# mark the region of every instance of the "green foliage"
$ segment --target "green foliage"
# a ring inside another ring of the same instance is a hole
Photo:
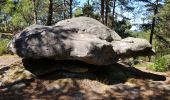
[[[162,56],[156,58],[155,61],[151,62],[144,62],[146,61],[136,64],[135,67],[145,67],[150,70],[154,71],[161,72],[169,71],[170,69],[170,55],[166,55],[164,56],[160,57]]]
[[[9,40],[7,39],[2,39],[4,40],[0,40],[0,56],[4,54],[7,54],[8,52],[7,46],[9,42]]]
[[[1,4],[0,5],[1,9],[0,10],[0,24],[1,28],[0,31],[4,32],[9,31],[7,32],[12,32],[16,30],[21,30],[26,27],[32,24],[34,24],[34,12],[36,11],[38,16],[37,16],[39,20],[40,18],[42,23],[45,20],[41,20],[46,16],[48,6],[48,0],[35,0],[35,8],[32,0],[17,0],[17,2],[15,2],[12,0],[7,0],[5,3]]]
[[[82,9],[81,8],[77,8],[75,11],[74,16],[77,17],[84,15],[83,14]]]
[[[150,31],[141,31],[139,32],[133,32],[130,34],[134,37],[139,38],[143,38],[149,40],[150,35]]]
[[[141,30],[146,31],[150,30],[152,27],[150,26],[153,26],[149,23],[145,24],[146,23],[142,24],[141,23],[140,28]]]
[[[93,12],[94,10],[93,6],[89,4],[85,4],[83,8],[82,7],[83,15],[86,16],[92,17],[93,16]]]
[[[159,17],[158,31],[160,35],[161,34],[165,36],[166,37],[170,37],[170,3],[167,2],[170,2],[170,0],[165,0],[166,2],[162,9],[161,9],[159,14],[156,15]]]
[[[156,50],[157,52],[155,63],[155,66],[154,67],[156,71],[166,71],[170,69],[170,54],[169,50],[170,46],[169,43],[170,45],[169,37],[170,39],[170,18],[169,20],[170,16],[170,3],[167,2],[170,2],[170,0],[165,0],[165,4],[164,4],[163,8],[161,8],[159,12],[159,13],[155,16],[159,18],[157,24],[156,30],[157,34],[156,36],[157,38],[157,42],[155,46],[157,46]]]
[[[154,67],[155,72],[156,71],[162,71],[160,72],[164,71],[168,71],[170,67],[170,56],[168,57],[169,56],[164,56],[162,57],[158,57],[160,58],[156,59]]]
[[[149,63],[147,66],[148,69],[151,70],[155,71],[155,64],[153,63]]]
[[[166,55],[164,56],[160,57],[162,56],[158,57],[157,56],[155,60],[154,63],[150,63],[148,66],[149,69],[152,70],[160,72],[162,72],[170,70],[170,55]]]
[[[129,21],[124,19],[120,21],[118,21],[114,24],[116,24],[115,27],[116,25],[115,30],[122,38],[124,38],[130,36],[131,36],[130,31],[129,31],[131,27],[131,25]]]

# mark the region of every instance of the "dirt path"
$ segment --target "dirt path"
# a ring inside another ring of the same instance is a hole
[[[0,67],[3,66],[8,66],[16,62],[21,60],[22,59],[15,55],[3,55],[5,56],[0,56]]]
[[[163,83],[168,83],[170,86],[170,71],[166,72],[157,72],[149,70],[148,69],[147,67],[143,66],[139,67],[135,67],[144,72],[156,74],[165,76],[166,77],[166,81],[161,82]]]

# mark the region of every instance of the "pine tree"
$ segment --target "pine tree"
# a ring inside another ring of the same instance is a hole
[[[53,11],[53,0],[49,0],[48,15],[47,20],[46,26],[47,25],[48,26],[52,24]]]
[[[156,0],[153,2],[150,0],[136,0],[134,1],[140,2],[144,2],[145,3],[145,7],[148,9],[146,10],[153,13],[152,18],[153,16],[152,21],[151,27],[150,31],[151,29],[150,34],[150,38],[149,41],[151,45],[153,41],[153,36],[155,33],[155,27],[157,20],[155,17],[156,14],[158,14],[158,11],[161,5],[160,2],[162,2],[162,0]]]

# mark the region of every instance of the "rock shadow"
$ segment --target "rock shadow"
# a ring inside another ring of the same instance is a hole
[[[55,100],[95,100],[116,100],[123,99],[127,100],[131,99],[142,100],[146,99],[163,100],[167,100],[170,90],[163,89],[164,86],[160,83],[156,82],[152,84],[148,82],[144,82],[145,89],[141,89],[141,86],[133,87],[128,86],[122,83],[126,82],[130,78],[147,79],[151,79],[155,81],[163,81],[166,79],[165,76],[144,72],[132,67],[127,67],[117,63],[109,66],[98,66],[86,64],[82,62],[78,61],[56,61],[47,59],[39,60],[33,60],[23,59],[23,63],[26,69],[35,74],[40,74],[36,78],[29,80],[25,80],[19,81],[9,86],[4,88],[0,88],[0,100],[28,100],[32,99]],[[91,68],[93,69],[86,72],[70,72],[62,69],[62,66],[73,68],[71,67],[84,67]],[[150,95],[143,95],[147,93],[154,93]],[[159,86],[163,86],[160,88],[163,90],[160,90]],[[54,68],[58,67],[58,69]],[[53,68],[55,69],[50,69]]]
[[[129,78],[146,79],[156,81],[165,81],[166,79],[166,77],[164,75],[160,75],[152,73],[145,72],[138,69],[134,67],[129,67],[122,65],[118,63],[113,64],[108,66],[99,66],[83,63],[85,62],[77,61],[63,60],[59,61],[47,59],[36,60],[30,59],[22,59],[24,67],[40,79],[47,80],[54,80],[66,78],[75,78],[84,79],[97,80],[106,84],[109,85],[126,82]]]

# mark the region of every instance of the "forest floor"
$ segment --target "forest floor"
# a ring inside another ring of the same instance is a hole
[[[3,55],[5,56],[0,56],[0,66],[7,66],[12,64],[22,59],[15,55]]]
[[[83,78],[55,78],[55,75],[51,74],[52,75],[47,75],[46,78],[36,78],[25,81],[18,82],[17,84],[13,84],[10,88],[6,87],[4,88],[0,87],[0,100],[28,100],[32,99],[45,100],[116,100],[125,100],[123,99],[132,100],[151,100],[170,100],[170,72],[154,72],[149,70],[144,66],[135,68],[139,70],[143,73],[151,73],[157,75],[161,75],[167,78],[166,79],[166,80],[159,81],[161,80],[146,79],[145,77],[141,78],[129,78],[124,82],[120,82],[113,84],[106,84],[103,82],[96,80],[87,79]],[[19,61],[22,59],[16,56],[6,55],[8,56],[1,56],[0,59],[0,66],[10,65]],[[145,75],[149,75],[151,74],[147,74]]]

